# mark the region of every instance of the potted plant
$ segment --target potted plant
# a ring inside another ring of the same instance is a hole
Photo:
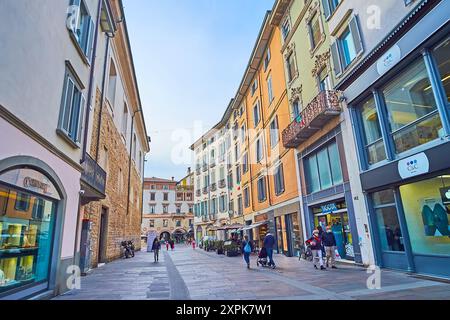
[[[222,240],[220,240],[216,242],[216,246],[217,254],[224,254],[224,241]]]
[[[238,256],[239,254],[239,247],[236,242],[231,241],[227,241],[225,242],[224,243],[224,251],[225,251],[227,256],[229,257]]]

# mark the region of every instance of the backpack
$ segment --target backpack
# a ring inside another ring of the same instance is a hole
[[[251,249],[250,243],[248,242],[247,242],[244,248],[244,252],[247,253],[251,253],[252,250]]]

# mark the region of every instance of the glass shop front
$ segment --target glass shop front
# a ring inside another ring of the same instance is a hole
[[[60,198],[56,189],[46,176],[36,171],[29,169],[16,169],[0,174],[0,297],[40,284],[48,283],[50,275],[56,210]]]

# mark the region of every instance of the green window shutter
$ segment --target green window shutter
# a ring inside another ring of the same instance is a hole
[[[363,50],[363,45],[359,27],[357,15],[353,16],[349,23],[349,28],[352,35],[355,47],[355,51],[358,56]]]
[[[330,7],[329,0],[322,0],[323,10],[325,18],[328,19],[330,17],[331,13]]]
[[[337,76],[341,74],[342,73],[342,69],[341,60],[339,55],[338,42],[336,41],[331,44],[331,53],[333,61],[335,75]]]

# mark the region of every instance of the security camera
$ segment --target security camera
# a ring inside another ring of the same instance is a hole
[[[82,197],[85,193],[85,190],[80,190],[79,193]]]

